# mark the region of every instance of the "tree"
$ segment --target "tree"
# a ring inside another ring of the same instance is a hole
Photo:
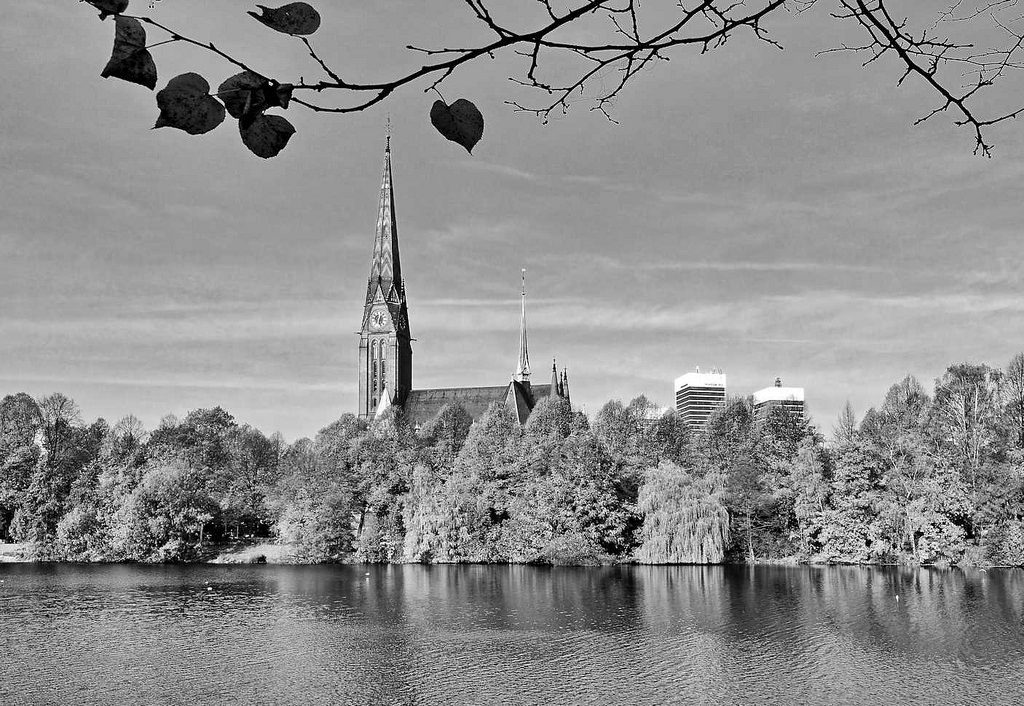
[[[391,408],[388,413],[370,423],[366,433],[357,437],[352,445],[352,459],[357,481],[355,496],[358,507],[357,558],[364,561],[385,562],[396,560],[401,556],[405,530],[403,515],[403,499],[410,487],[413,458],[417,452],[415,435],[397,414],[396,408]]]
[[[724,502],[724,476],[712,472],[702,477],[696,477],[674,463],[664,462],[647,471],[644,484],[640,488],[638,508],[643,517],[643,523],[635,556],[638,562],[652,564],[687,563],[720,563],[724,557],[729,538],[729,514]]]
[[[24,393],[5,396],[0,402],[0,539],[5,538],[15,512],[22,501],[33,471],[39,459],[41,449],[36,443],[36,437],[42,425],[42,415],[38,405],[32,397]]]
[[[852,406],[848,400],[847,400],[833,427],[833,437],[837,444],[842,444],[851,442],[856,434],[857,428],[856,416]]]
[[[652,463],[656,464],[665,461],[677,464],[687,465],[692,462],[693,453],[691,431],[690,426],[674,410],[670,409],[660,416],[648,430],[648,447]]]
[[[293,546],[298,560],[308,562],[332,562],[339,561],[352,554],[354,535],[352,519],[355,512],[356,477],[350,466],[349,446],[365,429],[365,424],[353,415],[346,415],[319,432],[315,442],[308,439],[299,439],[280,453],[278,476],[272,486],[267,489],[266,506],[274,521],[275,532],[281,541]]]
[[[864,439],[855,439],[853,443],[845,445],[836,450],[833,480],[831,484],[831,507],[824,512],[819,537],[822,555],[829,561],[844,563],[865,563],[882,557],[875,541],[875,500],[877,493],[877,460],[873,454],[874,449]]]
[[[18,393],[13,395],[7,395],[0,402],[0,454],[8,452],[13,448],[28,445],[33,443],[42,423],[42,413],[38,404],[33,398],[25,393]]]
[[[812,449],[820,450],[821,438],[803,415],[795,415],[780,407],[770,407],[755,431],[757,444],[753,462],[759,471],[759,482],[764,491],[758,501],[756,522],[760,529],[759,549],[769,558],[787,557],[797,553],[805,546],[801,541],[800,523],[796,508],[801,487],[799,464],[801,451],[809,444]]]
[[[751,399],[733,398],[710,415],[697,444],[699,473],[721,473],[726,479],[726,503],[729,510],[732,541],[751,563],[755,562],[758,547],[763,545],[763,519],[768,519],[771,526],[776,522],[772,510],[774,503],[770,488],[764,483],[766,466],[761,446],[761,433],[755,421]]]
[[[563,439],[569,436],[572,430],[572,421],[573,415],[570,403],[564,397],[550,396],[540,399],[529,416],[524,429],[526,436],[532,438],[548,438]]]
[[[73,428],[81,423],[80,410],[75,402],[59,392],[54,394],[40,398],[38,404],[42,420],[43,442],[44,451],[46,455],[47,463],[51,466],[59,464],[68,454]]]
[[[661,426],[662,413],[646,396],[640,395],[625,406],[618,400],[607,402],[599,411],[594,420],[594,432],[614,458],[621,463],[634,468],[638,473],[648,466],[657,464],[662,453],[678,453],[678,439],[672,436],[685,433],[677,427],[673,429],[671,421]]]
[[[894,553],[905,553],[908,547],[915,560],[920,561],[919,545],[921,518],[916,508],[920,507],[930,479],[934,476],[938,462],[925,431],[932,403],[924,388],[916,378],[909,375],[888,389],[882,406],[867,413],[853,442],[854,446],[862,442],[872,446],[878,462],[877,518],[875,524],[880,540],[886,542]]]
[[[269,490],[277,480],[279,471],[279,454],[275,444],[258,430],[246,425],[228,429],[226,443],[229,454],[229,460],[225,471],[217,481],[217,493],[225,525],[234,525],[236,537],[244,530],[264,536],[269,522],[264,503]]]
[[[443,406],[422,432],[422,437],[431,448],[435,457],[434,462],[437,467],[450,467],[461,449],[468,435],[473,422],[472,417],[459,402],[451,402]]]
[[[164,457],[148,462],[142,480],[109,522],[109,550],[111,559],[163,562],[196,560],[204,538],[204,528],[218,509],[206,489],[206,480],[201,469],[180,458]]]
[[[133,415],[127,415],[117,422],[112,429],[112,438],[113,448],[111,453],[115,461],[126,462],[135,462],[137,455],[141,452],[149,437],[141,421]]]
[[[1024,353],[1018,353],[1010,362],[1005,372],[1004,377],[1006,389],[1006,396],[1008,424],[1013,433],[1015,445],[1019,448],[1024,449]]]
[[[420,463],[413,469],[411,486],[405,502],[405,518],[404,561],[443,563],[478,560],[489,556],[479,538],[470,534],[478,515],[475,497],[476,479],[460,474],[443,477],[444,470],[438,471]]]
[[[406,86],[419,85],[438,94],[429,118],[441,134],[471,150],[483,134],[483,117],[473,102],[463,99],[447,104],[440,92],[441,85],[461,67],[505,52],[519,58],[515,86],[543,96],[539,102],[515,96],[506,101],[512,108],[548,119],[552,114],[565,113],[580,94],[590,99],[592,107],[610,118],[609,107],[638,73],[687,52],[697,56],[723,48],[731,39],[745,34],[775,48],[780,46],[770,35],[771,24],[785,21],[790,7],[800,11],[826,5],[835,21],[855,28],[863,40],[830,50],[865,53],[869,63],[890,56],[902,70],[901,83],[910,77],[926,85],[938,102],[918,123],[944,113],[973,132],[976,153],[990,155],[991,145],[984,136],[984,129],[1017,116],[1024,108],[991,109],[985,101],[986,90],[1021,67],[1024,22],[1013,0],[962,0],[943,10],[905,15],[895,0],[759,0],[751,3],[705,0],[674,4],[646,4],[636,0],[523,0],[499,3],[492,0],[463,0],[468,14],[481,32],[440,48],[406,47],[426,59],[420,67],[388,78],[365,81],[344,77],[309,39],[321,25],[320,13],[304,1],[248,13],[269,28],[295,37],[321,77],[317,79],[284,79],[253,70],[254,61],[227,53],[215,43],[169,27],[150,16],[128,15],[129,0],[86,0],[100,11],[100,18],[115,17],[113,53],[102,74],[156,89],[157,67],[151,50],[160,44],[177,43],[215,55],[236,72],[211,93],[210,84],[196,73],[184,73],[170,80],[156,96],[161,113],[157,123],[200,135],[220,125],[226,113],[237,119],[243,143],[259,157],[273,157],[283,149],[296,130],[284,117],[266,112],[294,105],[321,113],[346,114],[373,107]],[[969,35],[984,20],[991,20],[999,37],[980,47]],[[160,32],[163,41],[147,43],[146,28]],[[967,71],[972,77],[964,86],[962,75]]]
[[[819,552],[821,544],[819,536],[823,528],[829,490],[829,483],[826,474],[825,455],[822,449],[809,438],[802,443],[793,462],[789,480],[794,493],[793,511],[800,533],[800,552],[805,558]]]
[[[950,366],[941,378],[936,381],[935,397],[929,422],[932,428],[932,439],[939,449],[948,454],[954,466],[959,469],[970,489],[974,508],[979,505],[979,480],[984,464],[1000,461],[1000,424],[1002,420],[1001,397],[1001,374],[985,365],[963,363]]]
[[[237,426],[233,416],[219,406],[209,409],[196,409],[188,413],[184,419],[178,422],[172,418],[165,418],[158,429],[151,435],[149,445],[157,454],[162,447],[175,454],[181,453],[188,462],[194,466],[206,468],[209,473],[218,473],[224,469],[229,461],[229,452],[227,446],[227,435],[230,430]]]

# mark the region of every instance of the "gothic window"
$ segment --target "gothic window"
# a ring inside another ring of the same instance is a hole
[[[376,393],[378,388],[378,381],[377,372],[378,368],[376,359],[374,360],[372,366],[373,393]]]

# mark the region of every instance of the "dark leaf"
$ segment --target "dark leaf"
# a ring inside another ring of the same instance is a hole
[[[484,126],[483,116],[473,103],[465,99],[458,99],[450,107],[441,100],[435,101],[430,112],[431,124],[447,139],[455,142],[465,147],[470,154],[474,146],[479,142],[482,137]]]
[[[194,135],[203,134],[217,127],[225,119],[225,107],[209,93],[210,84],[201,76],[194,73],[186,73],[171,79],[165,88],[157,93],[157,104],[161,111],[154,127],[158,128],[166,126],[174,127]]]
[[[319,28],[321,21],[319,13],[311,6],[304,2],[293,2],[275,9],[260,5],[256,6],[262,11],[262,15],[249,11],[250,15],[270,28],[283,33],[294,35],[308,35],[313,33]]]
[[[237,119],[260,112],[267,107],[263,89],[270,83],[267,79],[253,72],[244,71],[228,78],[219,86],[217,96],[223,101],[228,113],[233,117]]]
[[[128,8],[129,0],[85,0],[100,11],[100,20],[104,19],[108,16],[113,15],[118,15],[124,12]]]
[[[283,108],[287,110],[291,99],[293,88],[293,84],[280,84],[276,86],[276,92],[279,105]]]
[[[280,153],[288,143],[295,130],[289,121],[280,116],[259,114],[247,127],[243,127],[240,120],[240,133],[243,142],[248,149],[258,156],[265,159],[273,157]]]
[[[262,97],[266,108],[277,107],[282,107],[286,109],[287,105],[282,103],[282,92],[279,90],[281,85],[274,82],[268,82],[262,89],[263,96]],[[290,100],[291,90],[290,85],[284,95],[285,103]]]
[[[157,81],[157,69],[152,56],[146,48],[146,33],[141,23],[136,19],[119,16],[115,18],[116,26],[112,56],[101,73],[104,78],[113,77],[155,89]]]

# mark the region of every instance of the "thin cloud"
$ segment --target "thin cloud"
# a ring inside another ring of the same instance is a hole
[[[271,390],[319,392],[355,392],[356,386],[351,384],[336,382],[303,383],[292,380],[272,380],[257,376],[226,379],[221,375],[208,377],[138,376],[131,379],[111,376],[26,374],[14,378],[0,377],[0,382],[12,382],[17,384],[32,383],[36,386],[43,384],[61,385],[65,384],[149,388],[182,389],[253,390]]]
[[[877,273],[890,271],[889,268],[873,265],[836,262],[786,262],[724,261],[704,261],[647,262],[635,263],[609,257],[593,256],[592,261],[603,268],[611,270],[639,270],[651,272],[674,272],[697,271],[732,272],[865,272]]]
[[[548,177],[507,165],[499,164],[491,162],[471,160],[464,160],[458,163],[458,167],[472,171],[481,171],[532,183],[545,183],[549,181]]]

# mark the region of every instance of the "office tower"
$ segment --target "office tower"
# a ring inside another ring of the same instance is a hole
[[[699,367],[693,372],[685,374],[675,379],[675,403],[677,414],[692,427],[702,427],[710,415],[715,409],[724,405],[726,394],[726,374],[719,369],[713,369],[711,373],[701,373]]]
[[[774,385],[757,391],[753,393],[754,413],[756,419],[763,420],[767,415],[770,409],[777,407],[781,408],[796,416],[803,417],[804,413],[804,387],[783,387],[780,378],[776,378]]]

